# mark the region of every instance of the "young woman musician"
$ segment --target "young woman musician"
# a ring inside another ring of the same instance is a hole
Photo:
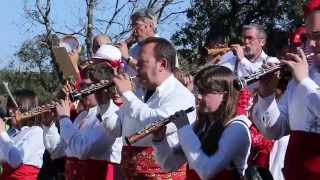
[[[29,119],[25,121],[20,120],[19,116],[19,112],[10,114],[14,117],[11,122],[11,126],[9,130],[5,132],[5,125],[4,121],[0,118],[0,161],[3,162],[3,169],[2,173],[0,177],[1,180],[7,180],[11,179],[18,180],[36,180],[43,162],[43,156],[45,149],[43,141],[43,132],[41,127],[33,125],[33,123],[36,124],[36,119]],[[26,111],[37,105],[37,99],[35,93],[29,90],[24,89],[15,92],[16,99],[20,109]],[[7,107],[11,112],[16,112],[16,108],[9,100]]]
[[[205,68],[198,73],[195,78],[195,84],[199,91],[199,118],[193,129],[188,122],[186,114],[182,112],[178,112],[173,122],[178,129],[178,136],[181,147],[190,169],[196,170],[187,172],[187,179],[236,179],[243,175],[247,165],[246,163],[248,158],[251,144],[250,133],[248,128],[252,123],[243,115],[236,115],[238,93],[233,86],[233,73],[226,67],[213,65]],[[164,142],[157,138],[162,137],[157,133],[154,136],[154,145],[157,150],[165,147]],[[160,165],[166,169],[170,169],[175,164],[161,164],[161,157],[163,154],[156,157]],[[172,153],[176,155],[178,151]]]

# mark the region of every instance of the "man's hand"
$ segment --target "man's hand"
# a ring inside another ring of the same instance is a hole
[[[133,87],[132,86],[132,82],[130,80],[128,75],[123,73],[119,73],[119,74],[113,77],[112,80],[115,84],[118,91],[121,95],[125,92],[128,91],[132,91]]]
[[[243,47],[239,44],[232,44],[231,47],[232,50],[235,55],[240,62],[245,56],[244,57],[244,52]]]
[[[292,60],[282,60],[283,63],[287,64],[290,68],[292,72],[293,77],[296,81],[301,82],[301,81],[309,76],[308,65],[306,57],[302,49],[300,48],[297,49],[298,53],[299,54],[287,53],[287,57],[291,59]]]
[[[68,100],[60,100],[60,103],[57,104],[56,107],[57,116],[60,117],[65,116],[70,117],[70,108],[71,110],[70,106],[71,102]]]
[[[258,92],[261,97],[266,97],[276,92],[276,90],[278,85],[279,79],[279,72],[275,72],[260,79],[259,84]],[[262,68],[267,68],[265,69],[271,68],[277,65],[272,63],[268,63],[263,65],[262,64]]]

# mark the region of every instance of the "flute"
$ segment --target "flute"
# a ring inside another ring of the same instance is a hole
[[[261,79],[261,78],[266,76],[270,74],[278,71],[282,69],[287,65],[283,63],[280,63],[268,68],[261,68],[256,72],[247,76],[241,78],[241,77],[234,79],[233,83],[234,87],[238,90],[240,90],[243,88],[248,86]],[[308,58],[314,55],[314,53],[311,53],[306,55],[306,58]]]
[[[134,144],[135,143],[148,135],[166,125],[171,122],[174,117],[174,115],[173,115],[169,117],[152,123],[147,126],[143,129],[129,136],[126,136],[125,139],[127,144],[130,145]],[[185,113],[189,113],[193,111],[194,111],[195,108],[193,107],[189,107],[188,109],[184,110]]]

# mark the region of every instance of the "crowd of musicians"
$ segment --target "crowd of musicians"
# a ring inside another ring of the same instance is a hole
[[[232,44],[227,52],[212,59],[193,76],[180,70],[175,47],[167,40],[156,35],[157,21],[156,16],[148,9],[139,10],[131,16],[133,38],[117,44],[112,44],[111,39],[104,35],[99,35],[94,38],[92,66],[80,69],[75,82],[67,82],[59,94],[59,100],[50,111],[24,118],[24,113],[39,105],[36,93],[27,89],[16,90],[8,101],[7,108],[9,120],[0,119],[0,160],[2,164],[1,180],[63,179],[70,180],[171,179],[176,180],[219,179],[223,180],[244,179],[254,176],[259,179],[292,180],[320,180],[320,0],[311,0],[305,7],[305,25],[304,30],[295,35],[291,44],[298,47],[279,58],[269,56],[263,49],[266,43],[267,36],[263,26],[256,24],[245,25],[242,29],[242,45]],[[280,63],[291,71],[291,79],[287,82],[279,80],[282,74],[278,71],[265,74],[255,82],[248,84],[240,89],[235,87],[235,79],[243,79],[278,65]],[[110,82],[106,88],[87,95],[76,101],[71,101],[70,94],[89,88],[92,84]],[[163,119],[169,119],[171,123],[159,126],[148,135],[131,143],[128,137],[148,127],[157,125]]]

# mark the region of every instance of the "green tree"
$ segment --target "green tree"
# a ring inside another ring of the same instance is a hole
[[[303,5],[306,0],[268,0],[270,1],[258,0],[251,1],[249,0],[192,0],[192,4],[187,13],[187,17],[189,21],[183,28],[172,36],[172,40],[179,48],[180,57],[185,61],[183,64],[189,71],[194,69],[198,66],[190,66],[193,64],[200,64],[204,62],[199,57],[198,49],[201,47],[207,46],[211,39],[217,37],[221,37],[228,42],[239,42],[241,35],[241,27],[246,24],[255,23],[264,25],[271,40],[283,33],[287,34],[292,32],[295,28],[303,23]],[[267,50],[272,51],[277,43],[268,43]]]

